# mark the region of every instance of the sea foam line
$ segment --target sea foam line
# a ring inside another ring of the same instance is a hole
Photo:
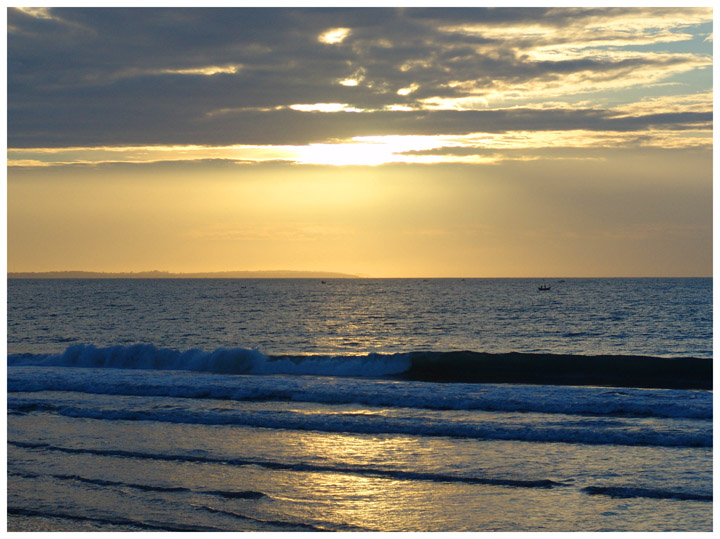
[[[505,384],[449,384],[378,380],[346,379],[339,385],[324,377],[248,377],[228,375],[175,372],[170,376],[163,371],[146,371],[140,377],[136,371],[114,370],[112,374],[94,369],[74,369],[43,367],[42,375],[38,376],[37,367],[16,367],[7,369],[7,393],[30,393],[48,391],[59,391],[98,395],[110,395],[253,401],[306,402],[326,404],[360,404],[374,406],[440,410],[474,410],[494,412],[536,412],[554,414],[643,417],[713,419],[712,394],[703,391],[671,390],[613,390],[598,388],[514,385],[511,390]]]
[[[445,437],[551,443],[573,443],[578,444],[679,447],[712,447],[711,425],[701,427],[699,431],[681,432],[671,428],[663,430],[645,427],[629,429],[600,428],[605,422],[588,426],[558,423],[545,427],[541,425],[529,428],[527,424],[509,425],[494,423],[466,421],[447,421],[442,418],[414,417],[407,418],[385,417],[375,414],[327,414],[311,415],[289,411],[275,411],[271,414],[253,411],[226,410],[209,412],[184,410],[126,409],[115,408],[108,410],[69,405],[58,405],[45,401],[36,402],[8,399],[8,412],[24,414],[36,412],[52,413],[65,417],[112,421],[149,421],[174,424],[180,424],[247,427],[357,434],[400,434],[416,436]]]

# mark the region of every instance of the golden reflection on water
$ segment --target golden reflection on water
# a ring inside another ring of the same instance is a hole
[[[299,497],[316,500],[321,499],[324,506],[315,508],[328,521],[341,522],[380,531],[403,531],[428,529],[428,520],[433,503],[432,484],[422,481],[408,481],[350,473],[318,472],[302,474],[302,481],[294,487]],[[430,452],[430,447],[420,441],[407,437],[359,437],[343,435],[305,438],[298,444],[306,455],[313,455],[324,464],[341,468],[398,469],[398,462],[413,460],[422,468],[422,459]]]

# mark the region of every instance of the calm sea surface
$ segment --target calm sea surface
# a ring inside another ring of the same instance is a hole
[[[8,353],[36,353],[59,352],[75,342],[102,346],[144,343],[173,349],[236,347],[257,349],[266,354],[366,354],[372,352],[409,352],[413,350],[507,352],[511,351],[592,354],[635,354],[657,356],[712,357],[712,279],[569,279],[564,282],[547,281],[552,290],[540,293],[536,288],[545,281],[519,279],[341,280],[235,280],[10,280],[8,291]]]
[[[413,352],[464,352],[652,356],[656,362],[712,357],[712,279],[512,279],[310,280],[9,280],[8,285],[8,526],[10,530],[175,531],[712,531],[712,392],[707,390],[418,381],[399,377],[413,366]]]

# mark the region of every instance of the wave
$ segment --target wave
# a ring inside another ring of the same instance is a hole
[[[276,411],[269,415],[263,411],[221,410],[172,410],[139,408],[135,409],[118,408],[106,409],[23,400],[7,399],[7,411],[18,413],[47,412],[66,417],[110,421],[150,421],[175,424],[234,426],[341,433],[370,434],[396,434],[433,437],[449,437],[475,439],[577,444],[680,447],[712,447],[711,426],[704,425],[691,429],[678,430],[672,427],[662,430],[650,427],[620,428],[613,422],[566,422],[540,423],[530,428],[527,423],[507,424],[503,422],[448,420],[443,417],[429,417],[425,415],[399,418],[378,413],[346,414],[308,414],[291,411]]]
[[[713,501],[712,494],[672,491],[657,489],[621,486],[608,486],[604,487],[596,486],[590,486],[582,489],[585,493],[592,495],[603,495],[618,498],[641,498],[664,499],[670,499],[696,501]]]
[[[101,525],[106,525],[135,528],[143,530],[150,530],[172,532],[224,531],[218,528],[207,526],[184,526],[176,524],[156,524],[148,523],[132,519],[119,517],[90,517],[90,516],[54,511],[31,509],[9,506],[7,508],[7,514],[20,516],[46,518],[70,520],[74,521],[94,523]]]
[[[240,348],[220,348],[211,352],[195,349],[182,352],[177,350],[160,348],[147,344],[99,348],[93,345],[71,345],[62,354],[16,354],[8,356],[8,365],[25,366],[47,366],[157,370],[176,370],[222,374],[277,374],[367,377],[381,377],[406,372],[410,367],[410,357],[406,354],[371,354],[364,356],[299,356],[269,357],[256,350]]]
[[[231,499],[246,499],[255,500],[267,497],[264,493],[253,491],[208,491],[204,490],[196,491],[183,487],[161,487],[152,485],[129,483],[118,481],[91,479],[76,475],[56,474],[43,475],[31,473],[23,473],[9,472],[9,475],[32,478],[50,477],[62,480],[76,481],[101,486],[110,486],[127,487],[144,491],[159,492],[182,492],[211,495]],[[617,498],[641,498],[712,502],[713,495],[704,493],[677,491],[629,486],[588,486],[580,490],[585,493],[591,495],[602,495]],[[525,480],[474,478],[464,478],[439,474],[432,474],[412,473],[396,470],[392,471],[383,471],[386,477],[390,477],[394,479],[421,480],[428,480],[450,482],[480,483],[489,485],[532,488],[551,488],[565,485],[551,480]],[[378,475],[378,470],[370,470],[365,475]]]
[[[361,404],[366,406],[442,410],[561,414],[603,416],[713,419],[712,395],[704,391],[654,390],[515,385],[510,394],[505,384],[447,384],[375,379],[347,378],[339,385],[333,378],[280,376],[264,377],[249,377],[181,372],[144,371],[141,376],[137,371],[115,369],[111,372],[94,369],[44,368],[41,377],[34,367],[16,367],[7,370],[7,393],[29,393],[49,391],[75,392],[83,394],[244,401],[306,402],[333,405]]]
[[[49,474],[43,475],[32,473],[22,472],[8,472],[8,475],[30,478],[40,478],[49,477],[62,480],[79,482],[99,486],[124,487],[149,492],[187,493],[211,495],[229,499],[249,499],[253,500],[268,497],[264,493],[256,491],[220,491],[194,490],[184,487],[170,487],[117,481],[98,479],[92,479],[77,475],[61,474]]]
[[[295,531],[301,530],[315,532],[336,531],[336,529],[317,526],[316,525],[299,522],[290,522],[286,521],[261,519],[242,514],[235,511],[230,511],[226,509],[220,509],[198,504],[190,504],[192,507],[212,513],[220,514],[243,520],[248,520],[266,525],[270,525],[274,527],[285,528]]]
[[[487,383],[514,383],[693,389],[712,389],[712,358],[672,358],[614,355],[591,356],[510,352],[498,354],[475,352],[415,352],[388,354],[373,353],[360,356],[321,356],[289,355],[267,356],[256,350],[241,348],[220,348],[210,352],[197,349],[182,351],[156,347],[150,344],[102,347],[77,343],[59,354],[13,354],[8,356],[8,366],[51,366],[159,370],[178,370],[224,374],[273,374],[363,377],[392,377],[421,381]]]
[[[546,489],[565,485],[548,479],[526,480],[456,475],[437,473],[418,472],[403,470],[353,466],[339,466],[299,463],[288,463],[273,461],[234,458],[226,459],[194,455],[138,452],[121,450],[82,448],[69,448],[42,443],[30,442],[8,441],[9,445],[29,449],[36,449],[74,454],[90,454],[100,456],[180,462],[205,463],[238,466],[252,466],[272,470],[303,472],[327,472],[412,481],[447,482],[526,488],[537,488]]]
[[[135,528],[148,531],[183,532],[220,532],[225,530],[215,527],[204,525],[185,525],[164,523],[156,524],[120,517],[107,517],[79,515],[70,513],[22,508],[9,506],[6,512],[11,515],[58,519],[95,523],[101,525],[106,525]],[[274,528],[289,529],[295,531],[311,531],[315,532],[334,531],[345,528],[340,526],[330,527],[324,527],[298,522],[293,522],[277,520],[269,520],[252,517],[233,511],[224,510],[198,504],[189,504],[193,508],[212,513],[218,513],[238,519],[249,521]]]

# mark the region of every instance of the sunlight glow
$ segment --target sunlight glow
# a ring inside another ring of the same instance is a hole
[[[517,160],[518,156],[505,156],[500,153],[488,155],[487,151],[499,152],[523,149],[532,150],[547,150],[567,148],[618,148],[639,147],[678,148],[712,148],[712,127],[699,125],[696,129],[678,132],[673,130],[655,129],[623,132],[582,130],[550,131],[512,131],[501,133],[475,133],[459,135],[406,135],[360,136],[342,141],[304,145],[237,145],[212,147],[208,146],[159,146],[9,149],[7,167],[26,167],[71,164],[126,163],[148,163],[165,161],[222,160],[245,162],[285,161],[299,164],[343,166],[375,166],[390,163],[436,164],[441,163],[493,163],[506,159]],[[333,110],[352,110],[341,104],[318,104],[306,106],[296,105],[294,110],[331,112],[322,106]]]
[[[211,76],[217,74],[235,74],[242,66],[238,64],[229,64],[224,66],[207,66],[195,68],[177,69],[165,69],[160,72],[163,73],[170,74],[193,75],[200,75]]]
[[[318,36],[318,41],[328,44],[338,44],[348,37],[351,31],[349,28],[335,28],[329,30]]]
[[[316,103],[314,104],[294,104],[289,106],[290,109],[303,112],[323,112],[327,113],[340,112],[360,112],[360,109],[357,109],[347,104],[335,103]]]
[[[314,144],[301,148],[298,162],[302,164],[320,164],[336,166],[351,165],[358,165],[375,166],[387,163],[412,162],[417,160],[411,156],[401,155],[405,152],[422,151],[443,146],[438,137],[430,136],[369,136],[367,137],[353,137],[352,142],[337,144]]]
[[[398,95],[406,96],[416,91],[419,87],[419,85],[415,83],[413,83],[408,87],[402,88],[396,91]]]
[[[43,19],[50,20],[54,18],[49,12],[49,8],[45,7],[18,7],[14,8],[32,17],[39,19]]]

